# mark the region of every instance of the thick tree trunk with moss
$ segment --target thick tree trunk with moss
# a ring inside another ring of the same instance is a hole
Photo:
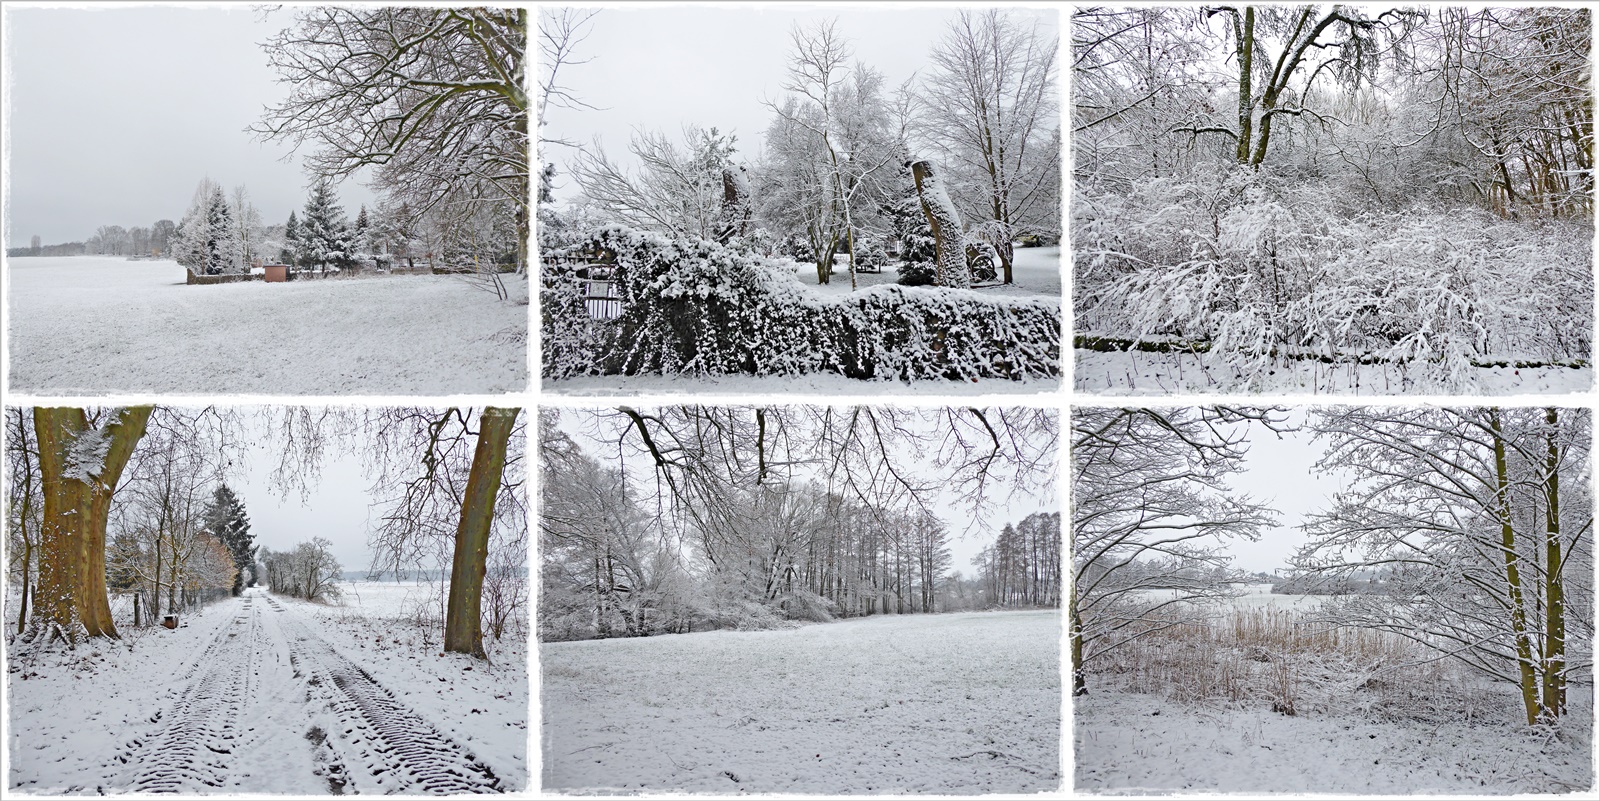
[[[487,407],[480,416],[478,439],[464,494],[455,545],[445,625],[445,650],[485,658],[481,629],[481,598],[489,539],[498,495],[507,458],[508,443],[519,409]]]
[[[144,432],[153,407],[130,407],[112,412],[105,427],[92,430],[83,408],[34,408],[34,424],[39,446],[41,482],[44,502],[40,549],[40,572],[31,638],[61,639],[71,645],[83,637],[118,636],[110,612],[105,577],[106,527],[111,498],[121,474]]]
[[[1510,503],[1510,484],[1504,439],[1498,409],[1490,409],[1489,422],[1493,437],[1496,507],[1501,529],[1501,547],[1505,564],[1505,580],[1507,585],[1510,620],[1519,672],[1519,682],[1527,724],[1534,725],[1540,717],[1540,703],[1531,643],[1527,625],[1524,597]]]

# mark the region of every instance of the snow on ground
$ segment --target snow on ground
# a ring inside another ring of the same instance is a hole
[[[522,646],[506,648],[489,669],[419,642],[414,629],[385,615],[384,605],[327,607],[281,598],[256,589],[187,614],[177,630],[123,627],[122,642],[92,642],[73,651],[31,652],[7,645],[9,788],[21,792],[86,794],[133,789],[204,793],[327,795],[331,792],[428,792],[428,787],[487,781],[486,766],[503,790],[527,789],[527,679]],[[426,750],[422,757],[395,755],[394,736]],[[362,587],[362,598],[394,595]]]
[[[663,791],[844,794],[932,793],[953,794],[1042,792],[1060,788],[1061,686],[1059,676],[1060,612],[1009,612],[875,617],[766,632],[715,632],[541,645],[543,788],[549,790]]]
[[[1374,721],[1355,716],[1284,716],[1264,708],[1226,709],[1177,704],[1160,696],[1097,690],[1075,700],[1075,788],[1081,791],[1125,793],[1150,792],[1300,792],[1366,794],[1452,793],[1460,794],[1564,793],[1592,789],[1587,728],[1592,720],[1592,700],[1574,686],[1570,720],[1557,731],[1531,731],[1511,720]],[[1519,702],[1509,695],[1503,700],[1515,712]]]
[[[1013,260],[1013,285],[985,285],[975,291],[988,295],[1013,295],[1024,296],[1047,295],[1060,298],[1062,291],[1060,246],[1029,248],[1015,246]],[[802,285],[812,292],[824,295],[844,294],[851,291],[848,254],[836,257],[835,271],[827,285],[818,284],[815,263],[786,259]],[[857,273],[857,285],[861,289],[882,284],[895,284],[898,279],[898,271],[892,263],[878,273]]]
[[[1590,392],[1594,386],[1594,368],[1547,367],[1543,368],[1486,367],[1473,369],[1473,386],[1466,388],[1447,387],[1433,381],[1417,380],[1417,371],[1393,364],[1326,364],[1309,359],[1277,364],[1271,373],[1249,382],[1228,367],[1218,365],[1214,355],[1099,351],[1074,349],[1073,379],[1076,390],[1087,393],[1143,396],[1192,393],[1251,392],[1266,394],[1340,395],[1467,394],[1495,396],[1525,394],[1561,394]]]
[[[527,281],[507,275],[514,299],[503,302],[459,277],[427,275],[377,276],[270,284],[251,282],[203,286],[184,286],[184,269],[172,261],[129,261],[115,256],[7,259],[10,389],[17,392],[64,394],[144,393],[314,395],[359,394],[484,394],[523,391],[527,385]]]

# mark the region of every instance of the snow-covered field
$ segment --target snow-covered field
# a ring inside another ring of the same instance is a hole
[[[7,259],[10,389],[20,392],[82,395],[128,393],[319,395],[362,394],[484,394],[523,391],[527,384],[527,282],[507,275],[514,299],[503,301],[457,277],[428,275],[382,276],[268,284],[255,282],[202,286],[184,286],[184,269],[172,261],[129,261],[115,256]]]
[[[1593,367],[1541,367],[1533,368],[1497,367],[1472,368],[1470,390],[1446,385],[1413,368],[1392,364],[1326,364],[1313,360],[1282,360],[1263,375],[1247,377],[1220,363],[1213,354],[1104,352],[1078,348],[1073,351],[1073,383],[1078,392],[1142,396],[1198,393],[1247,392],[1267,394],[1325,395],[1423,395],[1468,393],[1477,395],[1562,394],[1592,391],[1595,379]]]
[[[541,645],[543,789],[570,791],[862,794],[915,793],[957,794],[1042,792],[1059,788],[1061,720],[1060,612],[1012,612],[877,617],[767,632],[718,632]]]
[[[1573,686],[1571,718],[1556,730],[1531,731],[1515,722],[1518,701],[1508,694],[1503,700],[1511,716],[1429,720],[1371,720],[1358,715],[1285,716],[1263,708],[1238,709],[1176,704],[1160,696],[1097,690],[1075,701],[1075,788],[1081,791],[1125,793],[1214,792],[1255,793],[1458,794],[1565,793],[1592,789],[1588,726],[1592,720],[1592,700]]]
[[[7,650],[9,789],[19,792],[85,794],[133,790],[247,794],[422,793],[525,789],[528,697],[525,646],[492,647],[492,664],[442,653],[402,617],[420,591],[413,585],[360,585],[360,602],[350,593],[342,606],[323,606],[277,597],[257,588],[189,614],[177,630],[124,628],[122,642],[97,642],[72,652]]]

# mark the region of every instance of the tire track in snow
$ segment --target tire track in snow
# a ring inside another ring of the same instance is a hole
[[[240,712],[252,696],[252,663],[259,646],[261,620],[251,597],[246,597],[232,621],[223,625],[190,671],[191,683],[171,709],[153,719],[164,724],[141,740],[134,740],[119,760],[135,767],[130,786],[139,792],[164,793],[198,792],[207,788],[224,788],[229,777],[230,758],[239,737],[237,723]]]
[[[341,741],[356,758],[344,760],[352,792],[445,794],[506,792],[502,784],[487,766],[400,701],[356,663],[344,657],[289,612],[279,622],[289,641],[291,661],[297,669],[309,675],[308,684],[322,689],[339,721],[339,730],[328,735]],[[264,596],[270,609],[283,613],[284,607],[269,596]],[[376,786],[363,787],[368,781]]]

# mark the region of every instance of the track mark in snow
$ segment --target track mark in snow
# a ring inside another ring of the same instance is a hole
[[[120,760],[135,767],[131,785],[137,792],[178,793],[225,787],[229,774],[230,757],[239,738],[237,719],[253,690],[250,680],[253,659],[260,635],[259,613],[248,596],[234,620],[221,628],[190,671],[191,681],[184,693],[166,714],[159,714],[152,722],[166,722],[143,740],[135,740]]]
[[[358,758],[344,760],[346,768],[340,772],[354,792],[446,794],[506,792],[499,780],[488,767],[401,702],[358,665],[338,653],[291,614],[285,614],[282,627],[290,640],[291,658],[297,670],[309,674],[306,682],[326,697],[339,720],[339,731],[329,732],[329,743],[341,740]],[[268,602],[273,609],[283,611],[283,607],[269,597]],[[369,780],[377,787],[362,787]],[[366,776],[355,775],[363,768]]]

